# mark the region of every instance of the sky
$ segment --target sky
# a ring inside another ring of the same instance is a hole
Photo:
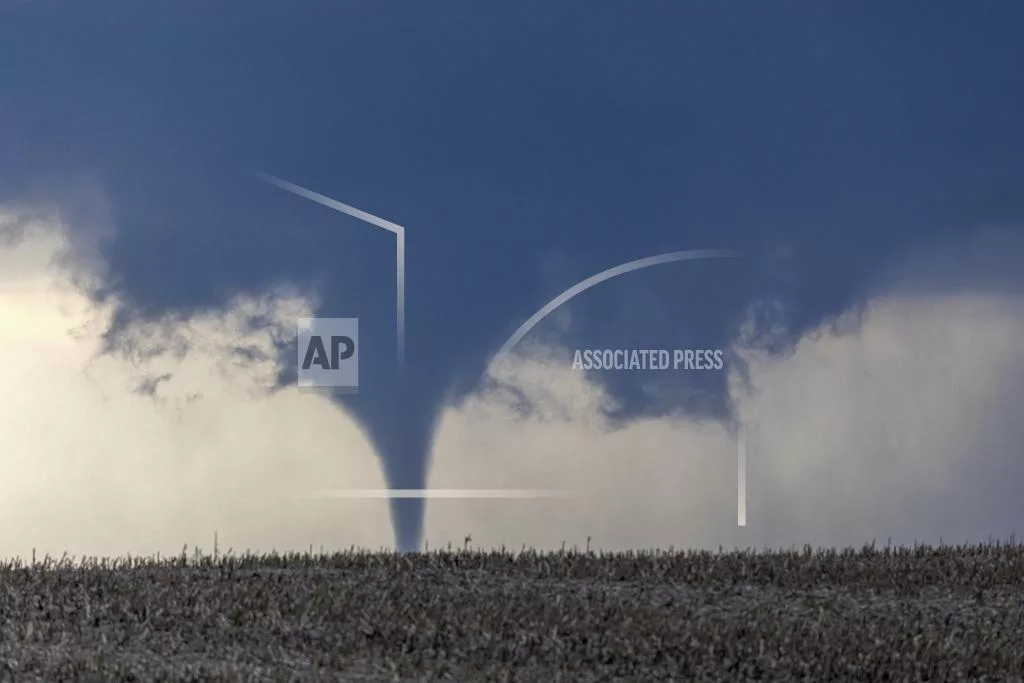
[[[33,547],[82,553],[170,552],[185,542],[265,549],[461,543],[467,534],[483,545],[644,547],[983,539],[1018,532],[1023,513],[1012,482],[1023,473],[1017,407],[1024,392],[1021,291],[1024,280],[1024,10],[1015,2],[905,4],[735,3],[517,3],[507,6],[340,3],[88,3],[2,0],[0,6],[0,420],[5,518],[20,520],[0,544],[0,554],[24,555]],[[354,396],[295,387],[295,320],[311,315],[360,319],[360,389]],[[570,367],[577,348],[722,348],[727,366],[715,372],[584,372]],[[687,249],[732,249],[739,258],[663,264],[606,281],[565,304],[531,331],[503,364],[490,359],[519,326],[551,299],[593,274],[635,259]],[[395,367],[395,236],[258,180],[266,172],[398,224],[406,231],[406,371]],[[338,488],[572,489],[574,497],[545,500],[334,500],[309,493]],[[737,426],[747,441],[747,525],[737,526]]]

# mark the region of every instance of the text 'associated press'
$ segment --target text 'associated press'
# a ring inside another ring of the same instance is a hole
[[[572,369],[579,370],[671,370],[685,371],[722,370],[724,366],[724,352],[720,349],[575,349],[573,356]]]

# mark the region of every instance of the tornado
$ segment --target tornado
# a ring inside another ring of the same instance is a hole
[[[432,443],[441,407],[440,397],[434,395],[423,385],[402,389],[397,385],[394,393],[368,390],[366,395],[339,396],[338,400],[362,425],[380,461],[388,487],[394,489],[420,489],[427,488]],[[425,500],[421,498],[391,498],[390,505],[395,547],[400,552],[414,552],[421,549],[425,514]]]
[[[391,489],[421,489],[426,487],[432,438],[439,407],[436,397],[409,382],[405,370],[405,227],[298,185],[259,171],[253,171],[254,177],[288,192],[359,220],[368,225],[395,235],[395,365],[389,370],[378,355],[369,375],[369,391],[347,401],[345,396],[337,397],[362,424],[381,461],[387,483]],[[424,501],[418,498],[391,498],[391,508],[396,548],[403,553],[419,550],[423,533]]]

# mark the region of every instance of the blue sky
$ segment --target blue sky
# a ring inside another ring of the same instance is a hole
[[[595,272],[628,260],[685,248],[732,248],[748,255],[742,263],[669,265],[606,284],[567,306],[572,321],[550,321],[536,331],[572,346],[728,346],[755,301],[785,301],[785,343],[867,299],[894,259],[935,244],[969,240],[991,228],[1016,232],[1024,219],[1024,11],[1018,3],[668,3],[397,3],[61,3],[0,3],[0,202],[56,202],[75,232],[109,219],[117,229],[101,247],[107,269],[96,293],[116,297],[121,316],[108,331],[113,350],[129,321],[220,308],[234,295],[285,282],[317,289],[320,315],[360,317],[364,366],[361,395],[339,400],[367,426],[394,486],[423,487],[432,425],[444,404],[476,388],[487,359],[520,324],[553,296]],[[723,377],[686,380],[616,375],[604,379],[623,403],[616,420],[677,410],[726,420],[730,407]],[[254,180],[246,170],[266,171],[407,227],[407,378],[394,377],[394,237]],[[995,290],[1019,291],[1019,258],[1004,253]],[[102,188],[110,216],[72,190],[82,177]],[[960,286],[957,273],[941,271],[921,280],[924,291]],[[421,532],[412,501],[398,542],[413,545]],[[288,382],[293,349],[283,348],[282,382]]]

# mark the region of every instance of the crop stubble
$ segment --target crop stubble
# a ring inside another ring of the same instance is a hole
[[[408,555],[364,551],[212,557],[185,553],[172,559],[65,560],[0,565],[0,676],[5,680],[301,680],[622,681],[680,680],[1023,681],[1024,660],[1024,544],[783,551],[600,553],[568,551],[557,553],[459,550]]]

